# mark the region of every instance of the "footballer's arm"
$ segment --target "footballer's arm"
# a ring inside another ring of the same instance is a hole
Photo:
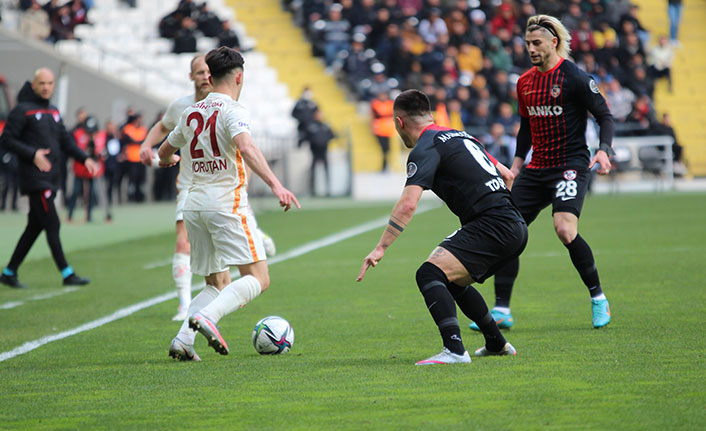
[[[159,148],[158,150],[159,162],[159,167],[170,167],[176,165],[181,158],[175,154],[179,148],[175,147],[170,144],[168,140],[165,140]]]
[[[408,185],[404,189],[400,198],[393,208],[389,221],[377,245],[364,260],[359,274],[356,281],[361,281],[370,266],[375,267],[382,258],[386,250],[403,231],[411,220],[417,207],[418,202],[421,197],[423,190],[422,186],[414,185]]]
[[[286,211],[290,209],[293,203],[297,208],[301,208],[294,194],[282,186],[280,182],[270,168],[263,154],[255,145],[249,133],[240,133],[232,139],[247,164],[271,189],[273,193],[279,200],[281,205]]]
[[[147,166],[152,166],[154,155],[153,147],[161,143],[170,131],[170,130],[166,128],[160,120],[150,129],[140,148],[140,161]]]

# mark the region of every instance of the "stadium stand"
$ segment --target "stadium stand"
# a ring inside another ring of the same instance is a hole
[[[625,114],[618,116],[617,136],[643,136],[661,132],[656,113],[673,112],[678,136],[686,143],[690,164],[699,172],[701,148],[699,137],[703,135],[703,109],[697,101],[703,97],[703,79],[688,79],[688,73],[702,74],[701,59],[686,61],[685,48],[667,47],[676,51],[675,93],[665,92],[666,80],[659,80],[650,65],[650,54],[659,34],[666,31],[666,3],[658,0],[643,0],[634,5],[628,1],[578,0],[563,2],[539,0],[491,1],[465,0],[452,1],[434,0],[342,0],[338,3],[309,0],[283,0],[284,7],[290,10],[311,44],[313,55],[324,56],[329,48],[338,50],[333,66],[340,83],[348,89],[350,97],[369,101],[378,89],[385,86],[392,90],[416,87],[430,94],[437,113],[437,121],[453,127],[463,127],[473,134],[485,136],[493,122],[502,122],[510,134],[516,131],[517,103],[513,86],[520,74],[530,66],[522,44],[526,18],[536,13],[548,13],[561,18],[572,35],[573,60],[582,68],[594,76],[607,99]],[[698,34],[698,17],[703,17],[703,4],[687,4],[683,31],[696,50],[701,49],[704,38]],[[347,29],[349,46],[330,44],[330,32]],[[508,104],[513,108],[514,125],[501,119],[500,110]],[[487,105],[490,111],[487,119],[476,110],[477,105]],[[694,72],[686,72],[683,63],[694,64]],[[331,24],[339,21],[337,14],[349,25]],[[648,24],[642,22],[643,12]]]

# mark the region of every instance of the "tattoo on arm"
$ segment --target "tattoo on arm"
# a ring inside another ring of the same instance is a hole
[[[400,233],[404,231],[405,225],[400,220],[393,216],[391,216],[388,222],[388,223],[392,228],[397,229]]]
[[[388,227],[385,230],[394,236],[397,237],[399,236],[399,232],[396,231]]]

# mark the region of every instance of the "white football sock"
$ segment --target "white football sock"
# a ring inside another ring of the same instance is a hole
[[[493,310],[504,314],[510,314],[510,308],[508,307],[493,307]]]
[[[182,341],[188,344],[193,344],[194,342],[196,332],[189,328],[188,321],[188,317],[199,311],[209,304],[218,297],[220,293],[216,287],[207,284],[206,287],[198,294],[192,300],[189,307],[187,316],[180,329],[178,335]]]
[[[180,303],[180,309],[184,310],[189,308],[191,300],[191,290],[192,274],[190,270],[190,257],[188,254],[180,253],[175,253],[173,257],[173,276]]]
[[[607,299],[604,293],[602,293],[596,296],[591,298],[593,300],[603,300]]]
[[[261,293],[261,286],[258,280],[252,275],[248,275],[233,282],[224,288],[217,297],[206,307],[201,310],[201,314],[216,323],[224,316],[231,313],[236,310],[245,306]]]

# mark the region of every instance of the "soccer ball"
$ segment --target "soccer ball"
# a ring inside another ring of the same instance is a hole
[[[294,331],[288,321],[278,316],[268,316],[257,322],[253,330],[252,335],[253,346],[258,353],[263,354],[282,354],[288,352],[292,347],[294,340]]]

